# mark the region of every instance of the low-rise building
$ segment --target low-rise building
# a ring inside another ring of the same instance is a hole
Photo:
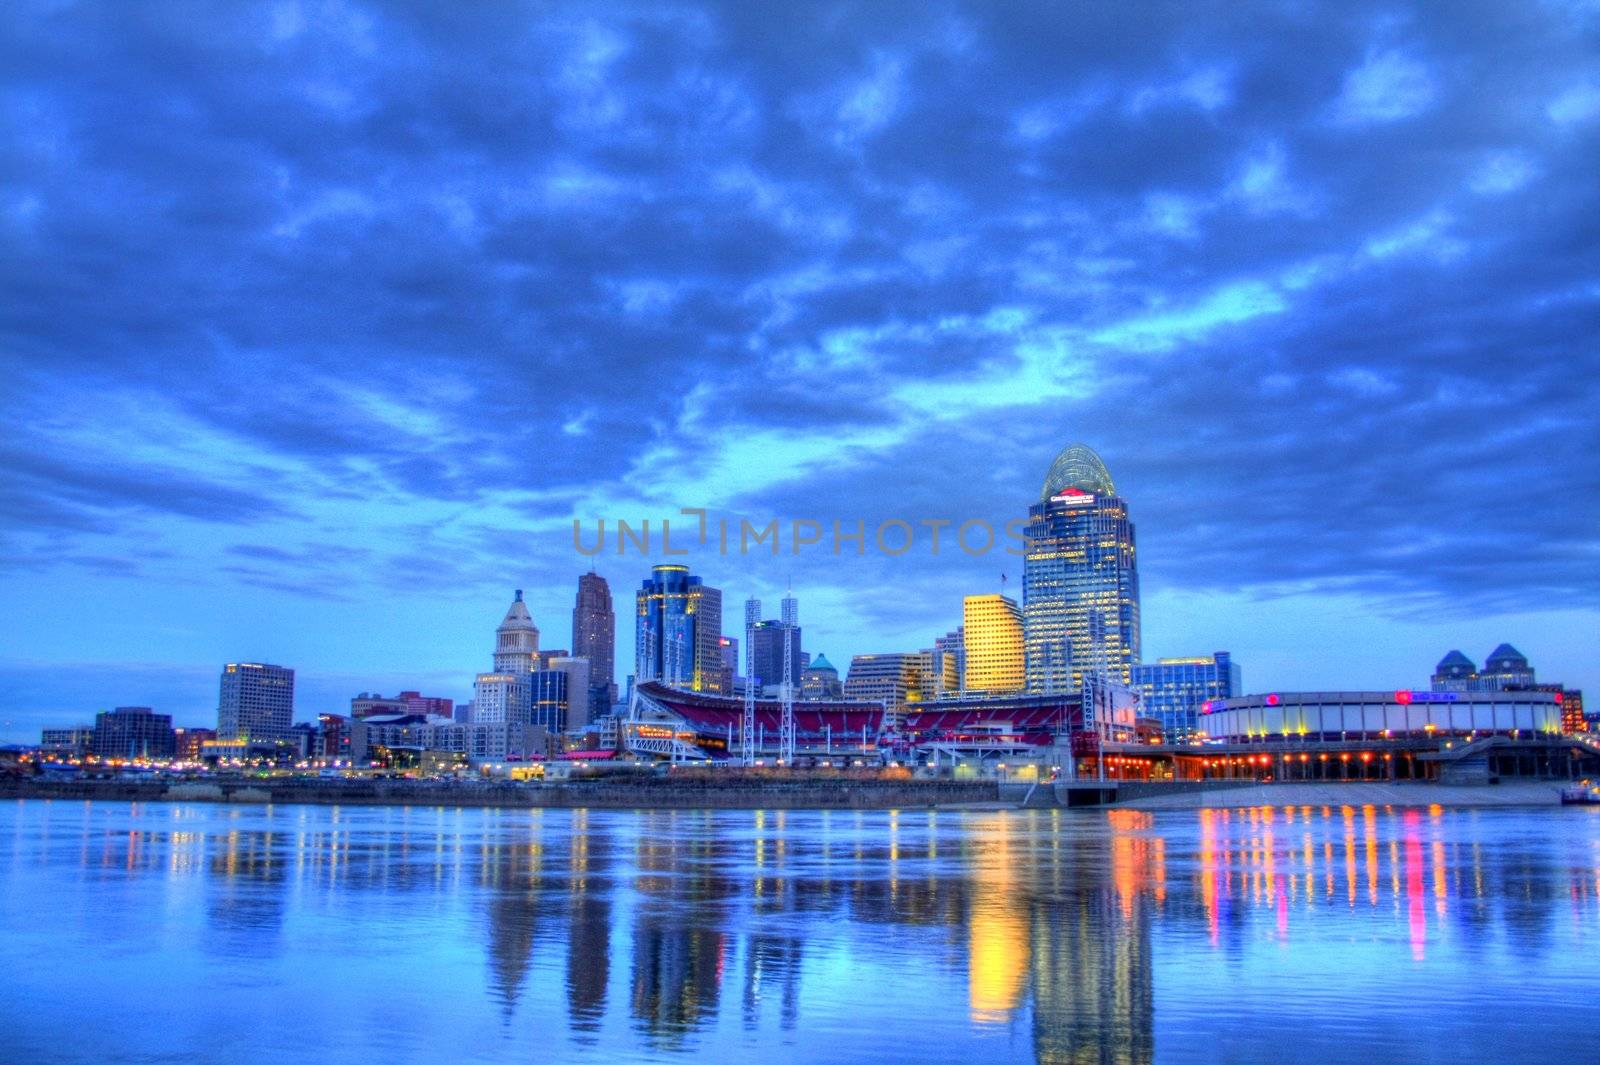
[[[82,759],[91,752],[95,730],[93,725],[79,725],[62,728],[46,728],[42,730],[40,749],[42,753],[60,758]]]

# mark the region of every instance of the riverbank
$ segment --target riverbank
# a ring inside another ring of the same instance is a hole
[[[1145,810],[1254,807],[1265,806],[1385,806],[1414,807],[1435,805],[1458,807],[1557,806],[1565,781],[1520,781],[1489,785],[1447,785],[1424,782],[1386,783],[1347,782],[1262,784],[1161,795],[1145,795],[1108,804],[1112,808]]]
[[[268,780],[244,778],[187,781],[57,780],[0,780],[0,797],[66,801],[191,802],[246,804],[370,805],[524,808],[669,809],[850,809],[940,808],[978,810],[1079,806],[1046,784],[1036,788],[1002,785],[992,780],[856,779],[705,774],[691,777],[637,777],[540,784],[474,781],[352,780]],[[1134,795],[1118,800],[1109,789],[1081,808],[1164,810],[1299,806],[1490,807],[1559,805],[1562,781],[1527,781],[1478,786],[1457,786],[1428,783],[1294,783],[1255,785],[1233,782],[1125,785]]]

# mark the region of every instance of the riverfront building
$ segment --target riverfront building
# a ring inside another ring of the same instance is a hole
[[[226,664],[221,676],[217,731],[219,740],[245,740],[261,742],[288,741],[292,739],[294,696],[294,669],[271,664],[241,662]]]
[[[721,759],[741,750],[744,702],[736,697],[684,692],[650,681],[637,687],[630,720],[624,723],[624,745],[635,754],[676,759]],[[796,752],[807,757],[851,756],[877,760],[885,713],[878,701],[848,699],[840,700],[795,701]],[[757,699],[755,706],[755,733],[749,740],[759,756],[776,758],[779,754],[782,712],[780,699]]]
[[[1522,734],[1551,737],[1561,733],[1561,693],[1529,691],[1497,692],[1401,692],[1307,692],[1254,695],[1217,700],[1203,706],[1199,725],[1207,740],[1224,743],[1259,742],[1339,742]]]
[[[965,673],[958,685],[964,693],[1008,693],[1022,690],[1025,685],[1024,650],[1022,616],[1018,603],[1003,594],[966,596],[963,602],[963,640]]]
[[[1060,452],[1047,474],[1040,501],[1030,507],[1025,535],[1023,617],[1027,690],[1039,692],[1079,691],[1085,675],[1104,674],[1125,685],[1130,682],[1131,667],[1140,658],[1140,596],[1136,559],[1134,526],[1103,462],[1092,449],[1077,443]]]
[[[40,749],[43,753],[66,759],[81,759],[90,754],[95,730],[93,725],[80,725],[62,728],[46,728],[42,730]]]
[[[156,713],[149,707],[118,707],[111,711],[97,714],[91,750],[100,759],[171,759],[176,753],[176,739],[170,715]]]
[[[1160,721],[1166,743],[1188,742],[1199,729],[1198,720],[1203,704],[1244,694],[1240,668],[1227,651],[1219,651],[1209,656],[1158,659],[1154,664],[1145,663],[1135,664],[1131,671],[1132,686],[1140,695],[1140,716]]]
[[[721,640],[722,603],[721,590],[705,586],[701,578],[690,573],[686,565],[664,564],[653,567],[651,577],[644,581],[636,596],[636,653],[635,684],[654,680],[695,691],[721,692],[723,684]]]

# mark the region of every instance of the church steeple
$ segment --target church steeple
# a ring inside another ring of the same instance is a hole
[[[533,671],[539,644],[539,631],[533,621],[523,598],[522,590],[517,588],[514,600],[497,630],[494,668],[497,673],[528,673]]]

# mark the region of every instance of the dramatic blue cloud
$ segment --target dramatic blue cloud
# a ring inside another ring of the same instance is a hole
[[[12,739],[113,703],[155,703],[189,721],[207,719],[221,662],[251,656],[299,666],[307,715],[365,689],[420,685],[463,696],[512,586],[526,586],[547,645],[564,646],[577,572],[572,520],[678,518],[682,506],[758,521],[1007,520],[1023,512],[1056,449],[1079,438],[1101,449],[1139,523],[1148,656],[1232,649],[1252,687],[1415,684],[1451,645],[1475,655],[1511,639],[1548,678],[1600,688],[1593,633],[1600,630],[1600,187],[1600,17],[1582,4],[1157,6],[940,4],[439,5],[430,3],[81,4],[40,1],[0,11],[0,278],[9,297],[0,306],[0,583],[10,603],[0,667],[0,733]],[[925,646],[957,621],[961,596],[1019,576],[1015,558],[925,549],[904,554],[689,556],[729,600],[796,587],[811,649],[842,663],[853,652]],[[650,559],[596,558],[620,599],[619,665],[632,662],[627,600]]]

